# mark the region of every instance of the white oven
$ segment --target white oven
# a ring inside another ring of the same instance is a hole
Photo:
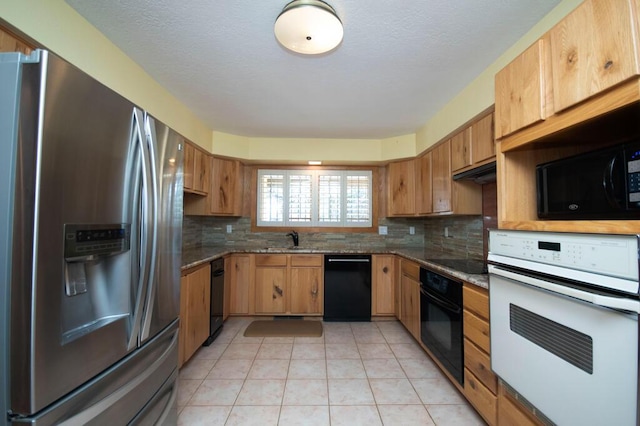
[[[491,367],[499,377],[554,423],[561,425],[638,425],[638,316],[640,309],[638,294],[638,237],[634,235],[570,234],[540,232],[495,230],[490,232],[489,261],[491,338]]]

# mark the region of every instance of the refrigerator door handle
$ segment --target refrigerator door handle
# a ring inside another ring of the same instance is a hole
[[[150,175],[149,198],[151,210],[151,216],[149,224],[151,235],[151,243],[149,249],[149,275],[147,283],[145,310],[141,333],[141,340],[145,340],[150,336],[151,322],[153,317],[154,301],[156,289],[155,280],[155,276],[157,257],[158,221],[158,214],[159,208],[158,203],[159,197],[157,161],[157,154],[156,150],[157,142],[157,138],[154,119],[145,113],[145,137],[143,145],[145,148],[145,159]]]
[[[147,252],[148,248],[144,219],[146,213],[145,188],[148,184],[143,169],[143,143],[144,133],[143,124],[144,116],[141,110],[134,108],[133,112],[131,145],[134,151],[132,183],[133,187],[132,228],[132,248],[135,243],[136,250],[131,250],[137,258],[132,259],[137,267],[133,274],[134,282],[137,281],[136,288],[136,297],[131,331],[127,349],[131,350],[138,346],[146,289]]]

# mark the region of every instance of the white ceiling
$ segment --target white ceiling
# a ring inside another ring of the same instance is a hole
[[[334,51],[318,56],[305,56],[289,52],[278,44],[273,33],[273,23],[288,0],[65,0],[214,130],[243,136],[274,137],[377,139],[413,133],[551,10],[561,0],[328,0],[344,24],[344,41]]]

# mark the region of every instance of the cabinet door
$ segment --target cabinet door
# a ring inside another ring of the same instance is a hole
[[[291,267],[289,286],[290,314],[322,314],[323,303],[322,278],[322,268],[312,267]]]
[[[495,137],[499,139],[509,134],[546,118],[546,109],[544,79],[545,60],[544,49],[544,40],[540,39],[495,75]]]
[[[179,330],[179,344],[178,365],[179,367],[183,365],[185,361],[185,337],[187,333],[186,329],[187,319],[187,310],[188,302],[187,304],[189,282],[188,275],[184,275],[181,277],[180,292],[180,312],[179,319],[180,317]]]
[[[196,149],[189,143],[184,143],[184,152],[183,175],[183,188],[186,190],[194,190],[194,181],[195,159],[195,153]]]
[[[278,267],[256,267],[255,272],[255,314],[265,314],[286,313],[285,300],[286,268]]]
[[[493,130],[494,126],[493,119],[493,114],[490,114],[485,117],[473,123],[471,127],[471,159],[473,164],[495,157],[496,153],[495,143],[493,135]]]
[[[417,213],[422,214],[433,213],[432,173],[432,152],[430,151],[416,159],[416,183],[417,181],[416,193]]]
[[[453,171],[461,169],[472,164],[471,153],[471,135],[472,131],[470,126],[464,130],[458,133],[451,138],[451,167]]]
[[[225,275],[229,277],[229,314],[250,314],[249,298],[250,288],[251,266],[250,255],[233,255],[230,259],[230,268],[225,267]]]
[[[633,17],[630,0],[586,0],[550,31],[551,49],[553,61],[552,65],[554,104],[555,111],[561,111],[639,73],[637,42],[634,27],[637,17]]]
[[[433,212],[446,212],[451,211],[451,184],[452,180],[451,175],[451,170],[450,139],[445,142],[435,147],[432,151],[432,168]]]
[[[210,156],[196,148],[194,151],[194,169],[193,173],[194,179],[193,186],[193,190],[205,194],[207,194],[209,190],[210,178]]]
[[[20,52],[26,54],[30,54],[34,47],[15,36],[11,33],[1,28],[0,29],[0,52]]]
[[[225,215],[240,215],[242,202],[242,176],[241,163],[236,160],[229,160],[212,157],[211,164],[212,173],[211,182],[210,209],[212,214]]]
[[[373,281],[372,290],[372,315],[394,315],[395,310],[394,261],[394,256],[378,255],[372,256],[372,277]]]
[[[396,162],[388,164],[388,207],[390,216],[399,215],[411,215],[415,214],[415,164],[414,160],[408,160],[406,161]]]
[[[182,277],[181,284],[181,307],[180,318],[182,323],[181,328],[183,332],[182,337],[183,355],[182,360],[187,361],[209,336],[210,326],[210,280],[211,270],[210,263]]]
[[[419,282],[404,274],[401,277],[401,284],[402,288],[401,293],[402,300],[401,315],[401,321],[412,335],[418,340],[420,339],[420,322],[419,318],[420,314]]]

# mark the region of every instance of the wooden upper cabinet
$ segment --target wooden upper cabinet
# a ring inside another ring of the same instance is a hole
[[[433,212],[447,212],[452,210],[451,197],[451,188],[452,184],[451,169],[451,140],[447,141],[436,146],[432,151],[432,180],[433,202]]]
[[[30,54],[35,47],[24,41],[19,38],[12,33],[0,27],[0,52],[20,52],[26,54]]]
[[[231,160],[215,157],[211,157],[211,172],[210,213],[214,215],[219,215],[240,216],[242,212],[243,170],[242,164],[237,160]]]
[[[554,107],[556,112],[561,111],[640,73],[638,61],[637,32],[638,17],[637,0],[586,0],[549,32],[551,42]]]
[[[540,39],[495,75],[495,138],[499,139],[525,127],[544,120],[547,115],[545,76],[546,65],[545,60],[545,39]]]
[[[471,127],[471,149],[472,165],[488,159],[495,157],[496,153],[496,149],[494,137],[494,131],[493,114],[490,114],[473,123]]]
[[[185,141],[183,171],[184,181],[183,185],[185,191],[201,195],[206,195],[209,190],[209,178],[210,174],[209,155],[192,144]]]
[[[451,138],[451,167],[453,171],[459,170],[472,164],[472,153],[471,146],[472,128],[470,126],[458,133]]]
[[[433,212],[432,172],[432,151],[426,153],[415,160],[416,172],[416,209],[418,214],[427,214]]]
[[[388,170],[387,174],[388,180],[388,212],[389,216],[406,216],[415,214],[415,200],[416,202],[415,181],[416,176],[415,169],[415,160],[408,160],[391,163],[388,166]]]

